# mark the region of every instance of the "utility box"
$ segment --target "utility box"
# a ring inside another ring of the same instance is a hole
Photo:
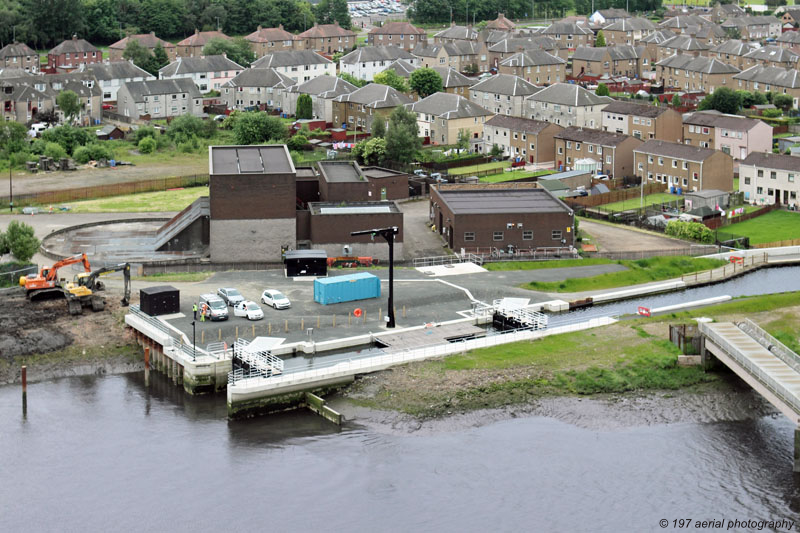
[[[157,316],[178,313],[180,310],[180,303],[179,290],[171,286],[165,285],[140,289],[140,310],[145,313],[151,316]]]
[[[380,297],[381,293],[380,278],[366,272],[314,280],[314,300],[318,303],[325,305]]]
[[[327,276],[327,252],[324,250],[294,250],[285,252],[284,265],[285,263],[285,272],[287,277],[295,277],[312,276],[323,277]]]

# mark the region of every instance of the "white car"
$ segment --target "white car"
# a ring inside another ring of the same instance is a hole
[[[290,300],[278,290],[271,289],[263,290],[261,300],[264,304],[269,305],[275,309],[288,309],[291,305]]]
[[[252,301],[244,301],[234,305],[234,315],[238,317],[245,317],[249,320],[259,320],[264,318],[264,314],[259,305]]]

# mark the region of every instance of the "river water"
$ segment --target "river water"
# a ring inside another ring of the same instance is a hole
[[[27,414],[23,417],[19,386],[0,387],[0,531],[301,531],[660,531],[660,519],[800,519],[800,478],[791,471],[793,425],[782,416],[766,415],[761,401],[745,390],[734,394],[747,400],[721,420],[693,414],[689,407],[677,423],[660,423],[657,409],[646,424],[622,417],[607,425],[592,414],[598,402],[563,399],[596,423],[578,424],[532,414],[478,424],[480,413],[464,423],[443,421],[416,431],[390,424],[350,422],[340,429],[305,411],[228,423],[223,396],[192,398],[158,375],[147,389],[141,373],[112,376],[67,378],[29,385]]]

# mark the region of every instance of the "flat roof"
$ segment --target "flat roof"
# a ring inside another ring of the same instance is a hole
[[[499,214],[508,213],[521,214],[525,213],[572,212],[570,208],[556,198],[545,189],[495,189],[493,190],[436,190],[440,197],[447,205],[454,214]]]
[[[557,180],[574,177],[587,174],[591,174],[591,170],[573,170],[559,173],[543,175],[538,176],[538,181],[549,180]]]
[[[338,203],[318,202],[309,202],[309,208],[312,215],[332,215],[377,214],[398,213],[400,212],[396,205],[393,201],[379,201],[375,202],[355,202],[343,205]]]
[[[264,174],[295,173],[295,169],[291,158],[285,145],[257,145],[253,146],[209,146],[209,170],[211,174],[231,175],[236,174]]]
[[[318,166],[321,173],[327,182],[332,183],[359,182],[364,180],[363,176],[360,171],[355,162],[347,161],[319,161]]]
[[[284,253],[285,260],[293,260],[314,258],[319,259],[327,259],[327,253],[325,250],[313,249],[307,250],[291,250]]]
[[[383,178],[401,176],[407,174],[405,173],[384,168],[380,167],[362,167],[362,173],[366,176],[370,178]]]
[[[317,179],[317,174],[313,167],[296,167],[296,175],[298,179]]]

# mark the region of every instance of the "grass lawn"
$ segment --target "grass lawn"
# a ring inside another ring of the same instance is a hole
[[[526,289],[548,292],[573,292],[597,290],[640,284],[677,278],[684,274],[711,269],[724,265],[726,261],[714,259],[696,258],[684,256],[675,256],[671,257],[656,257],[634,261],[630,260],[621,260],[616,263],[626,266],[629,270],[601,274],[596,276],[584,278],[573,278],[562,281],[548,282],[539,282],[535,281],[522,285]]]
[[[739,191],[739,178],[737,177],[733,179],[733,191]]]
[[[633,209],[641,206],[641,199],[637,197],[632,199],[600,205],[599,207],[605,210],[622,211],[626,209]],[[644,196],[644,207],[655,203],[669,202],[673,202],[680,199],[682,197],[667,193],[655,193]]]
[[[552,174],[556,171],[548,170],[542,170],[540,171],[522,171],[504,172],[486,176],[479,178],[479,181],[485,183],[497,183],[524,178]]]
[[[747,221],[726,226],[723,231],[735,234],[750,237],[751,244],[765,243],[800,238],[800,213],[777,210]]]
[[[484,268],[490,271],[504,271],[533,270],[582,266],[589,266],[594,265],[615,263],[611,260],[602,258],[590,258],[586,259],[570,259],[539,261],[519,261],[499,262],[485,263]]]
[[[69,204],[72,212],[81,213],[120,212],[142,212],[181,211],[199,197],[208,195],[208,187],[194,187],[183,189],[144,193],[77,202]]]
[[[493,162],[476,165],[469,165],[461,167],[452,168],[448,170],[448,174],[453,175],[464,175],[482,171],[497,169],[503,169],[511,166],[511,161],[501,161],[499,162]]]

